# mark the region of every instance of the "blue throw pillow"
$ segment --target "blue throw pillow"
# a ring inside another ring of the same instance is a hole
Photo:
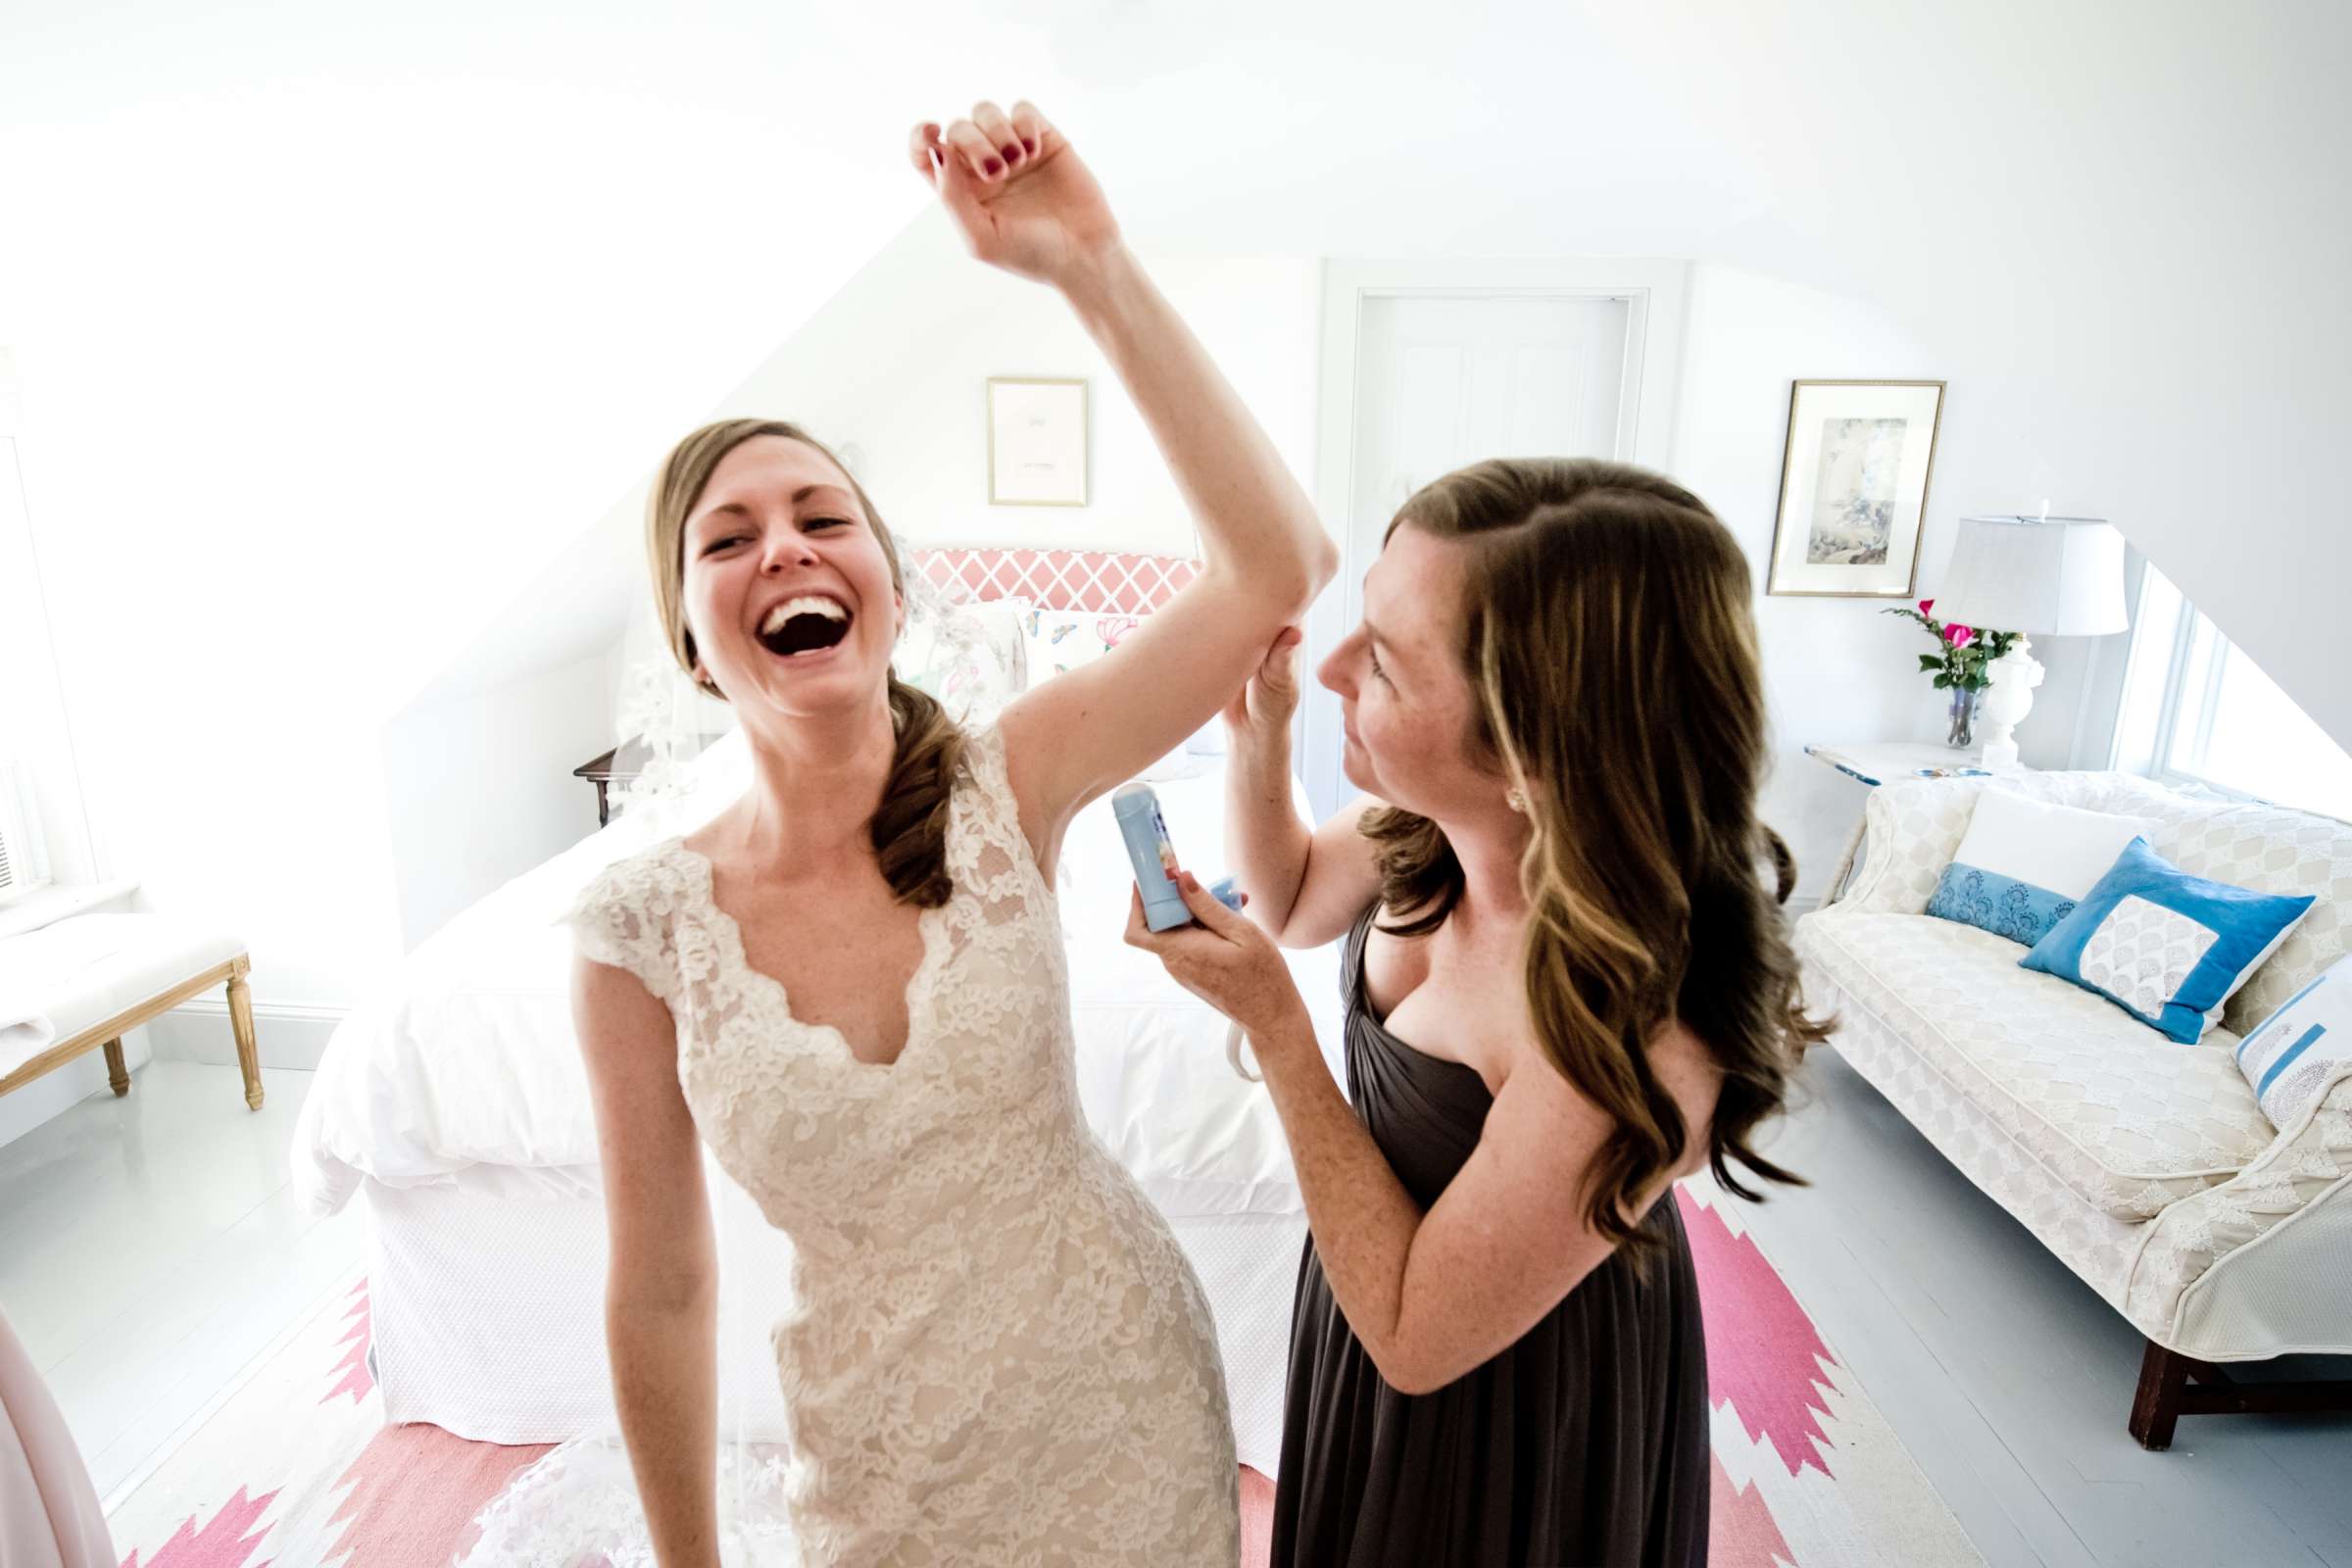
[[[2034,946],[2056,924],[2075,909],[2078,902],[2035,884],[1956,861],[1946,866],[1924,911],[1929,915],[1975,926],[2028,947]]]
[[[2316,899],[2263,894],[2188,875],[2158,856],[2136,837],[2073,911],[2050,929],[2021,962],[2021,966],[2046,972],[2105,997],[2146,1024],[2186,1045],[2199,1041],[2226,1003],[2312,906]]]

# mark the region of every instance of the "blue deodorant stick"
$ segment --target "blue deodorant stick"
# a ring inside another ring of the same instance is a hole
[[[1148,929],[1158,932],[1189,924],[1193,917],[1172,876],[1178,864],[1154,790],[1138,780],[1120,787],[1112,796],[1112,805],[1143,900]],[[1231,909],[1240,910],[1242,903],[1230,877],[1214,884],[1208,891]]]

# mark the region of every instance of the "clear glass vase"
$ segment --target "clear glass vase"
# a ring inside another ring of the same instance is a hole
[[[1974,727],[1980,692],[1962,687],[1954,687],[1950,689],[1949,721],[1946,745],[1955,750],[1967,750],[1974,745]]]

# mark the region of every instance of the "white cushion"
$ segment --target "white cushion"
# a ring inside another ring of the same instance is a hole
[[[2039,887],[2073,902],[2082,899],[2114,863],[2132,838],[2154,835],[2162,825],[2153,817],[2109,813],[2029,799],[2005,790],[1986,788],[1978,795],[1966,833],[1952,856],[1952,861]]]
[[[2017,964],[2015,945],[1991,933],[1924,915],[1859,913],[1831,908],[1797,922],[1801,956],[1892,1027],[1956,1093],[1993,1119],[2073,1193],[2117,1219],[2135,1222],[2152,1218],[2178,1200],[2229,1179],[2269,1147],[2277,1135],[2233,1060],[2236,1037],[2218,1028],[2197,1045],[2150,1049],[2147,1028],[2094,994]]]
[[[45,1016],[56,1039],[69,1039],[246,952],[244,941],[214,923],[165,914],[89,914],[67,919],[0,942],[0,1013]],[[0,1075],[17,1069],[42,1049],[20,1047],[0,1056]]]

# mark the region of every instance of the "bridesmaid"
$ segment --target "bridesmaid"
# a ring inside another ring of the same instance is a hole
[[[1364,793],[1311,834],[1289,806],[1295,631],[1285,632],[1225,714],[1234,733],[1228,846],[1251,917],[1234,916],[1185,879],[1197,925],[1155,936],[1132,919],[1128,938],[1248,1030],[1294,1152],[1311,1226],[1298,1287],[1272,1553],[1278,1565],[1604,1564],[1611,1568],[1695,1568],[1707,1558],[1710,1466],[1704,1340],[1690,1255],[1669,1186],[1703,1167],[1746,1197],[1734,1166],[1772,1182],[1794,1182],[1750,1142],[1783,1102],[1793,1061],[1825,1029],[1797,1010],[1797,967],[1758,861],[1771,856],[1785,899],[1793,867],[1753,811],[1767,734],[1747,564],[1728,530],[1690,492],[1642,470],[1588,461],[1486,462],[1438,480],[1405,502],[1364,585],[1365,617],[1319,671],[1345,705],[1347,776]],[[1344,937],[1348,1098],[1333,1083],[1274,943],[1309,947]]]
[[[87,1470],[59,1409],[4,1316],[0,1316],[0,1568],[113,1568],[118,1561]]]

